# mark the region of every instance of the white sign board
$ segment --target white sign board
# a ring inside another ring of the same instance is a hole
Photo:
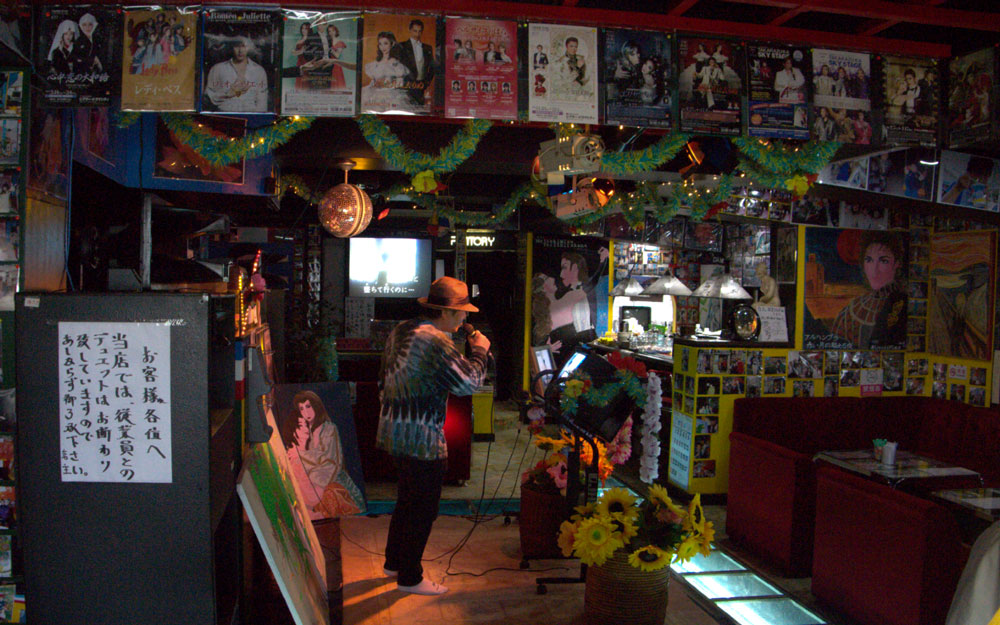
[[[170,326],[162,323],[90,322],[59,322],[58,364],[60,444],[60,474],[63,482],[107,482],[172,483]]]
[[[761,323],[761,329],[758,340],[762,342],[788,342],[788,337],[785,307],[781,306],[758,306],[756,309],[760,317]]]
[[[693,430],[693,417],[684,414],[675,409],[672,414],[672,419],[668,477],[669,481],[686,490],[689,484],[690,466],[690,459]]]

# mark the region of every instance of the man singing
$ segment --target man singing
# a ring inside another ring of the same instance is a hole
[[[425,595],[436,595],[448,592],[446,587],[424,578],[421,560],[438,509],[447,459],[444,425],[448,394],[471,395],[481,384],[485,375],[490,342],[480,331],[472,331],[467,338],[472,354],[465,358],[456,348],[449,335],[462,327],[468,313],[479,310],[469,302],[468,286],[463,282],[447,276],[434,281],[427,297],[418,299],[418,303],[426,309],[420,317],[397,324],[388,338],[381,362],[381,407],[376,444],[393,456],[399,473],[397,500],[390,523],[385,552],[384,574],[397,577],[397,588],[404,592]]]
[[[268,103],[268,85],[267,74],[264,68],[248,57],[249,40],[245,37],[238,37],[232,45],[231,58],[213,65],[207,76],[204,93],[216,110],[227,112],[241,112],[250,113],[267,111]]]

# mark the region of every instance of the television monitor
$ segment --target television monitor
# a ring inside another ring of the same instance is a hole
[[[414,298],[427,296],[432,278],[432,243],[431,239],[356,237],[349,239],[348,268],[349,286],[347,295],[358,297],[400,298]]]
[[[533,378],[538,376],[534,389],[537,394],[544,396],[546,388],[556,373],[553,353],[548,345],[531,347],[533,357],[530,363],[531,374]]]
[[[614,438],[632,411],[631,400],[622,388],[605,405],[601,406],[580,402],[574,416],[561,415],[563,419],[569,421],[587,434],[601,439],[606,442]],[[585,372],[596,388],[608,383],[617,381],[615,367],[589,347],[580,345],[571,354],[557,375],[557,380],[563,381],[576,371]]]

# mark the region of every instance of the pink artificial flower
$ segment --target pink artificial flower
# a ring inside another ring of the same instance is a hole
[[[566,466],[563,462],[550,467],[547,471],[553,479],[554,482],[557,488],[562,489],[567,487],[567,475]]]

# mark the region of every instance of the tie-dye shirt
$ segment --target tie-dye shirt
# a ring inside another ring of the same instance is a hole
[[[393,455],[411,456],[424,461],[447,458],[444,425],[448,394],[471,395],[481,384],[485,375],[487,358],[484,350],[474,348],[471,356],[467,359],[458,351],[449,337],[428,320],[419,318],[398,324],[389,336],[382,358],[381,371],[381,408],[377,434],[377,446]]]

